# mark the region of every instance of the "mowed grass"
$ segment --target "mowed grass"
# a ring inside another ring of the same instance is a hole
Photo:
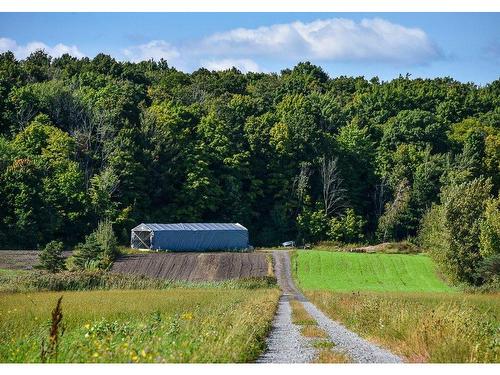
[[[431,259],[425,255],[348,253],[344,252],[313,251],[296,251],[292,259],[293,272],[300,287],[305,290],[328,290],[345,292],[354,291],[414,291],[447,292],[454,290],[438,278],[435,267]]]
[[[349,328],[364,337],[381,345],[402,356],[409,362],[468,363],[498,363],[500,359],[500,295],[468,295],[456,293],[415,293],[407,292],[377,293],[373,292],[357,293],[342,293],[326,291],[309,291],[305,293],[312,302],[333,319],[341,322]]]
[[[123,290],[66,292],[0,293],[0,362],[39,362],[42,342],[48,343],[51,312],[55,307],[57,299],[62,295],[62,335],[59,340],[57,354],[49,357],[50,362],[246,362],[255,360],[265,347],[265,338],[270,328],[280,294],[276,288],[246,289],[209,289],[180,289],[166,290]]]

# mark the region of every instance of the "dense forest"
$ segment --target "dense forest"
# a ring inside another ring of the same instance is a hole
[[[500,80],[481,87],[449,78],[413,79],[408,75],[389,81],[359,77],[329,77],[321,68],[306,62],[277,73],[242,73],[238,70],[181,72],[169,66],[166,61],[119,62],[107,55],[79,59],[66,55],[53,59],[41,50],[20,61],[10,52],[0,54],[0,248],[38,248],[53,240],[63,241],[66,246],[73,246],[96,228],[99,221],[110,220],[121,243],[128,243],[131,228],[141,222],[239,222],[248,228],[253,246],[275,245],[292,238],[301,243],[325,240],[353,243],[410,239],[429,249],[451,280],[479,284],[498,272],[500,239]]]

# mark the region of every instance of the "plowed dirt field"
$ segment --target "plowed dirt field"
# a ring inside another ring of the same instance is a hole
[[[262,277],[268,275],[268,262],[265,254],[258,253],[146,253],[145,254],[131,255],[124,256],[119,259],[113,264],[112,271],[116,272],[143,275],[150,277],[173,280],[194,281],[218,281],[230,279],[253,277]]]

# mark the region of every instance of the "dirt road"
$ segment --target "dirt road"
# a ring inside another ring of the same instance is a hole
[[[336,350],[348,356],[353,362],[362,363],[397,363],[402,362],[401,358],[378,346],[362,338],[339,323],[332,320],[325,315],[302,294],[295,285],[292,277],[289,253],[285,251],[275,251],[273,254],[275,275],[283,292],[276,318],[273,323],[273,328],[267,342],[268,349],[257,362],[276,363],[309,362],[311,358],[310,351],[310,343],[306,340],[297,337],[297,327],[292,323],[290,315],[291,311],[289,300],[293,298],[300,301],[311,317],[315,319],[319,327],[327,333]],[[278,333],[280,340],[275,340]]]

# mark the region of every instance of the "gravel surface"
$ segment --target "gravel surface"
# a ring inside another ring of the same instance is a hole
[[[378,346],[362,338],[339,323],[332,320],[320,311],[317,307],[307,300],[294,284],[292,277],[289,255],[287,251],[274,251],[273,254],[275,275],[282,290],[283,294],[268,342],[268,350],[257,362],[285,362],[289,363],[296,362],[310,362],[314,357],[316,351],[308,346],[308,340],[300,335],[299,328],[291,323],[291,309],[288,300],[294,298],[302,302],[305,309],[317,322],[319,327],[329,334],[331,340],[335,345],[335,350],[346,354],[355,363],[398,363],[403,362],[401,358]]]
[[[315,306],[310,302],[306,301],[302,304],[306,310],[317,322],[319,327],[329,334],[331,340],[335,343],[336,349],[345,353],[353,362],[360,363],[399,363],[403,362],[401,358],[360,337],[355,333],[349,330],[340,324],[330,319]]]
[[[316,350],[310,345],[310,341],[301,335],[299,327],[291,322],[291,307],[287,296],[282,296],[280,299],[277,313],[274,319],[271,332],[267,339],[267,350],[257,361],[257,363],[309,363],[316,357]]]

